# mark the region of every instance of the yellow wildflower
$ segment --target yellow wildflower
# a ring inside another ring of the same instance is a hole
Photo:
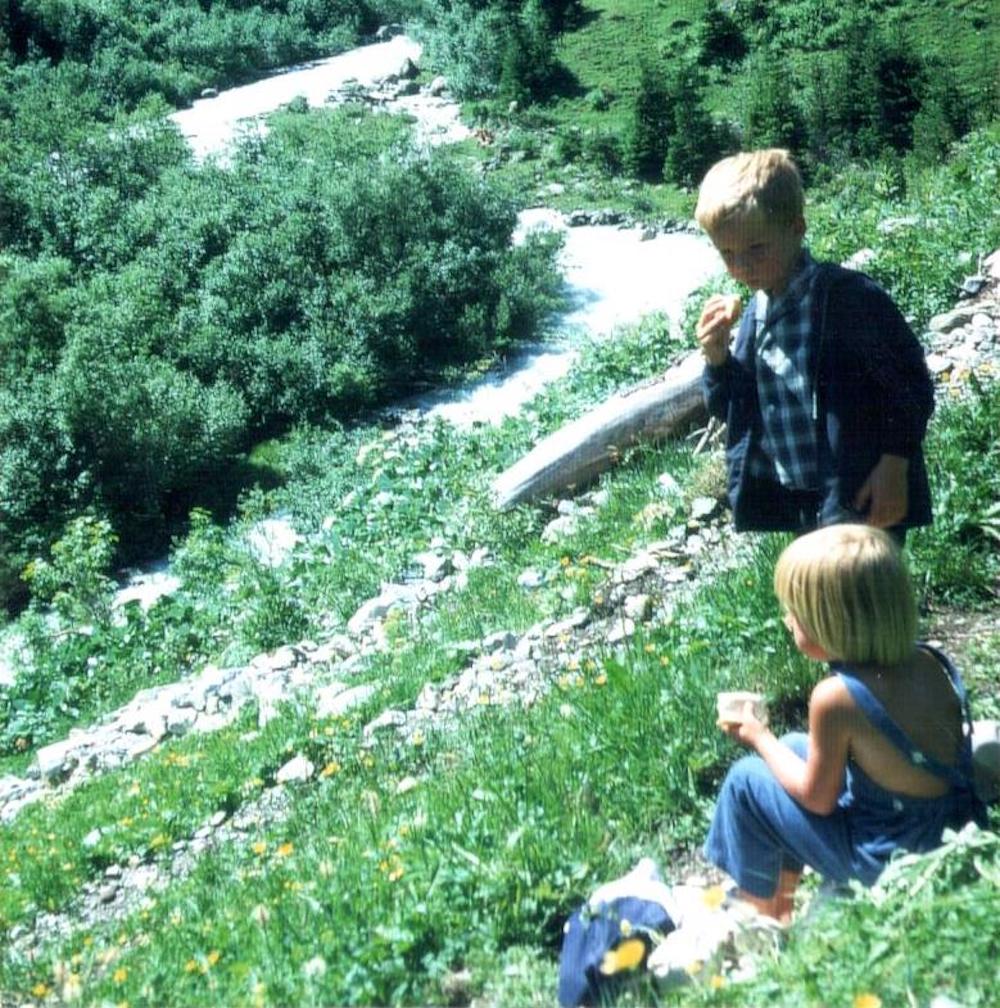
[[[266,852],[267,846],[265,841],[258,841],[253,843],[251,848],[254,854],[261,856]]]
[[[601,973],[605,975],[613,975],[617,973],[634,969],[641,964],[646,954],[646,945],[640,938],[628,938],[617,946],[605,953],[599,968]]]
[[[717,973],[710,978],[709,985],[712,990],[720,990],[725,984],[725,978]]]
[[[113,982],[119,984],[123,983],[127,978],[128,972],[125,967],[120,967],[115,970],[112,976]]]
[[[211,950],[206,957],[207,962],[209,966],[213,966],[217,964],[221,957],[221,953],[216,950]]]
[[[196,972],[199,968],[197,961],[193,959],[189,959],[185,964],[184,968],[185,972],[190,973]]]
[[[594,681],[596,685],[601,686],[605,685],[608,680],[607,674],[603,672],[597,675]]]
[[[320,777],[325,778],[336,774],[341,768],[340,764],[336,761],[329,761],[320,772]]]
[[[293,852],[294,848],[293,844],[290,842],[285,842],[278,847],[276,853],[277,856],[283,858],[288,856]]]
[[[878,996],[869,992],[865,992],[855,996],[852,1003],[853,1008],[881,1008],[882,1002]]]
[[[721,886],[716,885],[708,888],[702,893],[702,899],[705,906],[714,910],[719,908],[725,900],[725,892]]]
[[[50,989],[44,982],[39,982],[31,988],[32,995],[37,998],[43,998],[49,993]]]

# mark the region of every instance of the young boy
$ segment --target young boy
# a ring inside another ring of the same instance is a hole
[[[901,541],[907,528],[931,523],[930,496],[921,445],[934,404],[933,387],[919,342],[887,294],[866,275],[813,260],[804,246],[804,200],[799,171],[787,151],[775,149],[740,154],[721,160],[708,171],[700,190],[695,216],[719,251],[731,277],[755,290],[731,351],[728,337],[739,313],[739,299],[717,295],[706,302],[696,331],[705,360],[704,387],[709,412],[727,423],[728,491],[737,530],[802,531],[849,520],[889,529]]]

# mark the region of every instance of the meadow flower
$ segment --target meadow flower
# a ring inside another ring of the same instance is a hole
[[[852,1003],[852,1008],[881,1008],[882,1002],[878,996],[869,992],[864,992],[855,996]]]
[[[719,908],[725,900],[725,892],[722,887],[717,884],[706,889],[702,895],[702,900],[705,906],[714,910]]]
[[[61,996],[64,1001],[74,1001],[79,999],[82,994],[82,982],[79,974],[72,972],[68,974],[62,987]]]
[[[613,975],[617,973],[634,969],[641,963],[646,953],[646,945],[640,938],[628,938],[612,949],[605,953],[599,968],[601,973],[605,975]]]
[[[605,685],[608,680],[607,674],[603,672],[596,676],[594,681],[596,685],[601,686]]]
[[[725,984],[725,978],[718,974],[714,974],[709,981],[709,987],[713,990],[720,990]]]
[[[324,975],[327,969],[327,962],[320,956],[316,956],[303,964],[302,971],[306,977],[311,978]]]
[[[290,842],[284,842],[276,849],[276,856],[281,858],[288,857],[293,852],[294,848],[293,844]]]
[[[265,841],[257,841],[251,845],[251,849],[255,855],[261,856],[267,851],[267,845]]]
[[[329,761],[320,772],[320,777],[323,778],[329,777],[337,773],[341,769],[341,765],[336,761]]]
[[[128,975],[128,970],[124,967],[119,967],[114,972],[112,976],[113,983],[119,984],[124,983]]]

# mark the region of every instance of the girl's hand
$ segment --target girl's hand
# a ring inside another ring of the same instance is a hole
[[[744,705],[740,721],[718,721],[717,723],[721,730],[730,738],[744,745],[755,748],[762,734],[767,730],[765,725],[753,715],[753,704],[749,701]]]

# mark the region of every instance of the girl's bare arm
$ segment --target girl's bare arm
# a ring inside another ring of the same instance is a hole
[[[809,707],[809,746],[807,759],[803,760],[778,740],[770,730],[750,714],[742,722],[721,726],[730,736],[756,749],[783,788],[807,810],[822,815],[827,815],[835,808],[842,789],[852,723],[856,710],[847,690],[834,676],[823,680],[813,690]]]

